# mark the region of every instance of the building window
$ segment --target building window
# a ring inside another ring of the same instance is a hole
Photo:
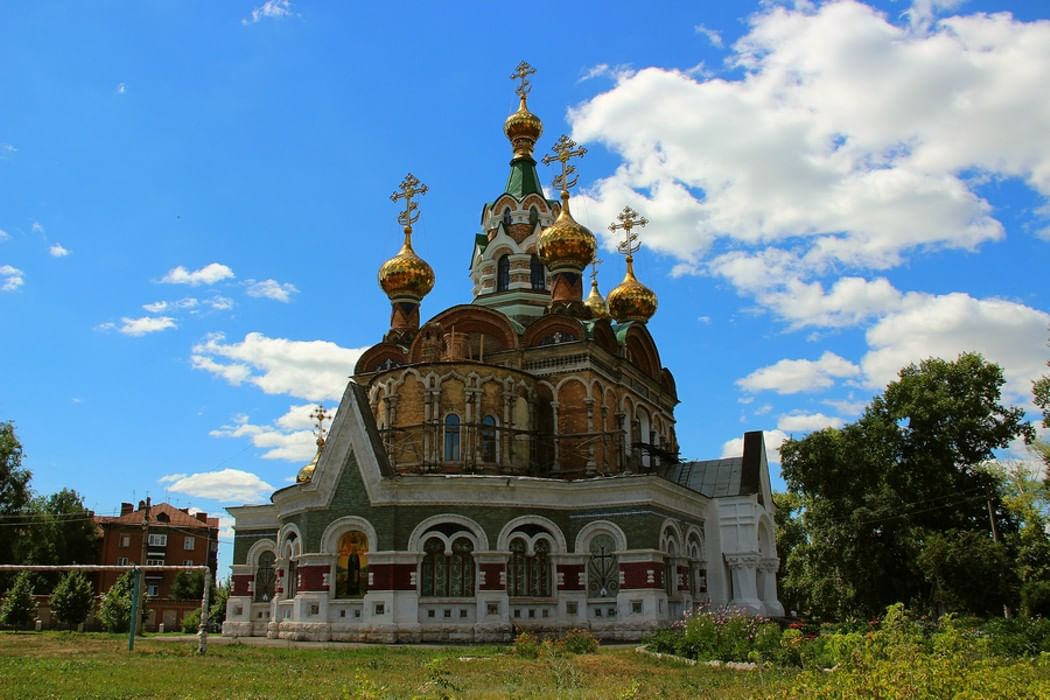
[[[128,548],[130,545],[130,535],[121,535],[119,541],[119,546],[122,548]]]
[[[445,421],[445,433],[444,456],[444,461],[459,461],[461,457],[460,442],[460,420],[458,415],[454,414],[447,414]]]
[[[527,556],[525,540],[516,538],[510,542],[511,557],[508,584],[508,594],[513,597],[521,596],[542,597],[549,597],[551,592],[550,544],[544,539],[537,540],[534,549],[534,554]]]
[[[539,220],[539,213],[536,207],[532,206],[529,211],[529,222],[531,226],[535,227]]]
[[[267,551],[260,554],[258,558],[254,586],[254,600],[257,602],[268,602],[273,597],[275,578],[274,573],[275,553]]]
[[[159,584],[155,583],[147,583],[147,596],[153,598],[159,596]]]
[[[129,565],[129,561],[128,557],[118,557],[117,561],[117,565],[124,566],[125,566]]]
[[[288,599],[294,598],[297,593],[298,579],[297,560],[291,558],[288,563],[287,581],[285,589],[285,598]]]
[[[491,415],[487,415],[481,420],[480,441],[481,461],[493,463],[497,461],[497,439],[496,418]]]
[[[184,539],[184,550],[194,550],[195,546],[196,538],[192,536],[186,536]]]
[[[589,545],[590,556],[588,563],[588,596],[594,598],[602,598],[615,596],[619,587],[619,580],[618,559],[615,553],[615,542],[611,536],[603,533],[593,537]]]
[[[368,565],[367,561],[368,545],[367,536],[361,531],[350,531],[343,534],[339,541],[339,551],[336,566],[336,579],[335,594],[336,598],[360,597],[364,595],[367,590],[368,576]]]
[[[149,534],[148,538],[148,542],[149,546],[166,546],[167,542],[167,534]]]
[[[475,584],[474,561],[472,556],[473,544],[467,539],[461,536],[452,542],[452,554],[446,554],[444,542],[440,538],[432,537],[424,543],[425,556],[421,565],[421,595],[432,597],[467,597],[475,595]]]
[[[146,566],[163,566],[166,560],[162,559],[154,558],[146,558]]]
[[[546,287],[545,269],[542,263],[539,259],[537,255],[533,254],[530,259],[530,273],[531,289],[545,291]]]
[[[496,291],[505,291],[509,289],[510,277],[510,263],[509,256],[505,254],[498,259],[497,264]]]
[[[185,566],[194,566],[195,562],[191,559],[186,559],[181,563]]]
[[[504,227],[508,227],[511,225],[512,221],[511,211],[509,207],[504,209],[502,216],[502,223]]]

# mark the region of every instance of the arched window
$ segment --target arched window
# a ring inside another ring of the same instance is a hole
[[[525,539],[515,538],[510,543],[511,556],[508,583],[508,595],[512,597],[551,597],[551,587],[550,544],[546,539],[538,539],[535,544],[533,555],[527,555]]]
[[[665,551],[667,555],[664,560],[664,583],[665,593],[669,596],[674,596],[677,592],[677,568],[675,558],[677,552],[677,548],[673,540],[668,538],[665,544]]]
[[[502,222],[504,227],[510,226],[512,222],[511,211],[509,207],[504,209],[502,216]]]
[[[529,221],[530,225],[534,227],[539,221],[539,213],[536,207],[532,206],[529,211]]]
[[[361,597],[366,593],[368,582],[368,564],[367,560],[368,548],[367,536],[361,531],[350,531],[343,534],[339,541],[339,548],[336,566],[335,598]]]
[[[274,566],[276,557],[272,551],[265,551],[259,555],[258,559],[254,583],[254,602],[269,602],[273,596],[275,579],[275,573]]]
[[[421,566],[421,595],[425,597],[469,597],[475,595],[475,585],[474,561],[472,555],[473,545],[467,538],[459,537],[452,542],[452,554],[446,554],[444,542],[439,538],[433,537],[424,542],[424,556]]]
[[[294,598],[297,593],[298,576],[297,565],[297,560],[293,559],[288,560],[287,583],[284,593],[285,599],[289,599]]]
[[[444,461],[459,461],[461,457],[460,440],[460,420],[457,414],[447,414],[445,422]]]
[[[545,268],[535,253],[530,257],[530,274],[531,288],[534,290],[546,290]]]
[[[480,441],[480,445],[481,461],[486,462],[493,463],[497,461],[497,431],[496,427],[497,423],[495,417],[491,415],[487,415],[481,420]]]
[[[498,259],[497,264],[496,291],[505,291],[509,288],[510,278],[510,265],[509,256],[505,254]]]
[[[618,558],[615,553],[615,542],[610,535],[602,533],[594,536],[591,541],[589,547],[590,555],[588,565],[588,596],[592,598],[602,598],[613,597],[617,594],[619,586],[619,575]]]

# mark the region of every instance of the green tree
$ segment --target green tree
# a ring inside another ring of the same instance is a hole
[[[788,562],[795,549],[806,542],[805,526],[803,522],[804,500],[800,494],[789,492],[773,492],[774,509],[777,549],[780,559],[778,578],[780,582],[779,598],[786,610],[799,610],[803,599],[788,574]]]
[[[896,601],[921,603],[930,599],[931,591],[919,562],[928,534],[947,531],[988,532],[987,500],[991,501],[1000,528],[1005,534],[1017,530],[1016,523],[998,498],[998,479],[979,466],[1016,437],[1032,438],[1032,427],[1023,421],[1023,410],[1001,405],[1002,370],[975,354],[964,354],[954,361],[932,359],[901,369],[898,379],[873,399],[857,421],[842,428],[819,431],[799,440],[790,440],[781,447],[783,473],[790,492],[805,498],[804,526],[806,537],[788,557],[788,586],[798,593],[803,609],[820,616],[841,618],[852,615],[872,616]]]
[[[10,515],[22,512],[30,500],[29,482],[31,477],[30,471],[21,466],[23,455],[22,447],[15,433],[14,426],[11,422],[0,422],[0,515]],[[15,544],[20,538],[19,527],[5,521],[0,532],[5,536],[0,536],[0,564],[20,563],[15,558]]]
[[[1003,604],[1010,600],[1015,589],[1014,573],[1005,545],[995,542],[987,532],[948,530],[943,532],[930,532],[926,534],[917,561],[918,565],[931,589],[931,599],[935,612],[972,613],[984,616],[991,616],[1001,613]]]
[[[34,620],[37,613],[37,605],[33,598],[33,589],[29,572],[23,571],[16,576],[12,585],[8,590],[0,606],[0,624],[4,624],[19,627],[26,627]]]
[[[69,571],[60,581],[53,591],[50,597],[50,608],[56,619],[67,624],[70,629],[86,620],[91,610],[93,603],[93,588],[91,583],[85,575],[79,571]]]
[[[123,574],[103,596],[98,613],[98,617],[105,630],[116,632],[128,632],[131,615],[131,606],[135,572],[128,571]],[[146,592],[142,590],[139,608],[143,621],[147,617],[146,604]]]
[[[1033,396],[1035,405],[1041,409],[1043,426],[1050,429],[1050,374],[1045,374],[1033,382]],[[1037,441],[1033,447],[1041,456],[1048,468],[1045,483],[1050,484],[1050,443],[1043,441]]]
[[[170,590],[170,598],[177,600],[201,600],[203,595],[204,581],[204,574],[200,571],[179,571],[176,575],[172,583]]]
[[[221,626],[226,618],[226,606],[230,591],[230,583],[227,581],[223,583],[217,583],[211,590],[211,603],[209,611],[209,621],[214,624]]]

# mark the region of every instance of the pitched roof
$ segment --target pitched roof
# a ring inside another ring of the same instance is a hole
[[[712,498],[759,494],[761,500],[761,478],[760,471],[763,467],[763,435],[761,431],[744,433],[744,456],[709,460],[685,462],[670,466],[660,471],[661,476],[673,482]]]
[[[149,513],[149,525],[154,526],[171,526],[187,528],[219,528],[219,522],[218,517],[207,517],[207,525],[196,517],[183,510],[166,503],[157,503],[151,505]],[[96,521],[103,525],[111,524],[132,525],[141,526],[143,521],[143,510],[136,510],[120,516],[96,516]],[[160,518],[161,514],[166,516],[167,520]]]

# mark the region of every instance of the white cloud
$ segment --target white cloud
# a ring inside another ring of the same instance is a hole
[[[228,468],[222,470],[189,474],[172,474],[160,477],[159,482],[166,485],[166,490],[195,497],[212,499],[225,502],[255,502],[276,490],[256,475],[242,470]]]
[[[610,78],[615,80],[632,75],[635,70],[628,64],[623,64],[612,66],[602,63],[583,70],[581,76],[577,82],[584,82],[592,79],[601,77]]]
[[[4,159],[11,154],[15,153],[18,149],[11,144],[5,143],[0,143],[0,159]]]
[[[767,403],[759,407],[754,410],[754,416],[760,416],[769,414],[773,409],[772,405]]]
[[[815,413],[799,413],[784,414],[780,416],[777,423],[777,429],[789,433],[802,432],[806,433],[830,427],[839,428],[843,426],[845,422],[842,418],[829,416],[819,412]]]
[[[848,400],[834,400],[830,399],[821,401],[822,403],[833,408],[841,414],[848,416],[859,416],[867,406],[867,402],[861,401],[853,401],[851,394]]]
[[[712,46],[719,48],[723,48],[723,41],[721,35],[718,31],[709,28],[702,24],[697,24],[694,28],[697,34],[704,36]]]
[[[295,14],[292,9],[292,4],[291,0],[266,0],[263,4],[253,9],[249,18],[242,19],[242,24],[247,25],[257,23],[265,18],[279,18],[291,16]]]
[[[818,360],[793,359],[783,359],[772,365],[758,369],[736,382],[739,386],[749,392],[771,390],[781,394],[790,394],[825,389],[834,385],[837,379],[856,377],[861,374],[861,369],[855,364],[827,350]]]
[[[235,518],[228,516],[219,516],[219,531],[218,535],[221,540],[232,540],[235,536],[234,523],[235,525]]]
[[[784,441],[788,438],[787,434],[778,429],[763,431],[764,440],[768,461],[776,463],[780,463],[780,448]],[[721,458],[726,458],[739,457],[743,455],[744,441],[742,437],[731,439],[725,442],[722,449]]]
[[[126,83],[122,82],[116,86],[115,91],[118,94],[122,95],[126,93],[127,87]]]
[[[190,271],[180,265],[170,270],[160,281],[164,283],[175,284],[187,284],[193,286],[213,284],[223,280],[235,277],[232,269],[223,264],[213,262],[195,271]]]
[[[145,316],[138,318],[123,317],[119,327],[112,322],[101,324],[100,328],[107,330],[116,329],[123,334],[137,337],[177,327],[174,318],[167,316]]]
[[[34,221],[31,226],[32,232],[40,234],[44,234],[45,230],[42,224],[38,221]]]
[[[293,283],[281,283],[273,279],[268,279],[260,281],[250,279],[245,282],[247,294],[252,297],[263,298],[267,298],[286,303],[290,302],[290,296],[299,292]]]
[[[56,242],[49,247],[49,254],[53,257],[65,257],[71,254],[72,251],[68,250],[59,243]]]
[[[237,438],[249,438],[255,447],[265,450],[262,458],[285,460],[299,464],[303,464],[310,460],[316,451],[316,437],[313,431],[315,422],[309,415],[317,408],[315,404],[310,403],[290,406],[287,412],[271,424],[265,425],[253,424],[247,416],[239,415],[230,423],[210,432],[212,437]],[[330,423],[325,423],[326,430],[330,427]],[[334,409],[329,409],[330,414],[334,415]]]
[[[205,301],[213,310],[229,310],[233,308],[234,304],[233,300],[227,297],[221,296],[215,296]]]
[[[1004,235],[1004,228],[977,189],[982,176],[1021,179],[1043,199],[1050,196],[1050,139],[1045,138],[1050,105],[1043,97],[1045,78],[1050,72],[1050,22],[1019,22],[1007,14],[937,17],[954,3],[939,0],[917,1],[900,24],[858,2],[769,4],[751,18],[747,34],[733,46],[729,67],[740,69],[741,77],[695,77],[686,72],[650,67],[621,77],[614,86],[569,112],[575,141],[602,143],[623,159],[616,171],[580,194],[578,208],[597,232],[626,203],[661,224],[642,233],[646,245],[680,259],[674,273],[707,273],[722,276],[796,327],[810,325],[851,326],[894,311],[907,300],[884,279],[854,272],[890,269],[916,253],[946,249],[973,250]]]
[[[9,240],[11,236],[5,230],[1,229],[0,230],[0,242],[4,241]]]
[[[326,399],[337,400],[342,394],[357,360],[366,348],[344,348],[327,340],[299,341],[280,338],[271,338],[257,332],[248,333],[241,342],[227,343],[223,334],[211,335],[193,348],[192,358],[193,366],[219,375],[235,385],[248,380],[268,394],[285,394],[314,401]]]
[[[962,292],[938,296],[917,295],[900,311],[887,315],[866,332],[870,350],[861,360],[865,385],[876,390],[895,379],[900,368],[933,356],[953,360],[962,352],[973,351],[1002,366],[1007,381],[1006,388],[1012,400],[1031,402],[1031,382],[1045,371],[1047,329],[1050,324],[1050,314],[1015,302],[998,299],[976,299]]]
[[[23,271],[10,265],[0,265],[0,291],[15,291],[24,284],[24,275]]]

